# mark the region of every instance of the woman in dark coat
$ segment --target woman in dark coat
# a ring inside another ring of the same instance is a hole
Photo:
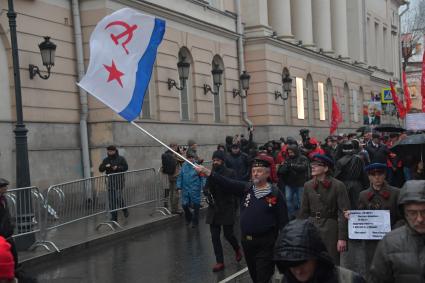
[[[238,198],[233,194],[225,190],[219,188],[219,186],[208,179],[204,188],[204,195],[207,197],[208,207],[206,219],[206,223],[210,225],[210,229],[213,246],[216,259],[216,264],[213,268],[214,273],[223,269],[224,269],[224,262],[222,245],[220,239],[221,229],[222,227],[224,236],[234,249],[236,262],[242,260],[242,253],[238,241],[234,235],[233,228],[236,217],[236,210],[238,206]],[[219,150],[214,152],[212,157],[213,163],[213,171],[223,176],[231,178],[235,178],[236,176],[233,170],[229,169],[224,165],[225,153]]]
[[[347,269],[335,265],[332,260],[324,244],[316,227],[308,220],[293,220],[284,227],[277,238],[274,250],[274,260],[280,272],[285,275],[281,282],[286,283],[311,282],[330,283],[344,283],[348,282],[357,283],[365,283],[366,281],[359,275]]]

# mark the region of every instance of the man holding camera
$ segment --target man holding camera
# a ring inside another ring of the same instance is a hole
[[[235,259],[239,262],[242,258],[241,249],[233,231],[233,228],[236,217],[236,211],[238,204],[238,198],[233,194],[223,189],[211,179],[209,177],[203,189],[204,195],[207,197],[208,207],[206,218],[206,223],[210,225],[211,237],[216,258],[216,263],[213,268],[213,272],[217,272],[223,270],[225,266],[224,265],[223,250],[220,237],[221,232],[221,228],[223,228],[223,233],[225,238],[231,245],[235,252]],[[213,167],[212,171],[229,178],[235,178],[235,172],[224,165],[225,153],[219,150],[214,152],[212,157]]]
[[[108,192],[109,208],[111,211],[111,221],[118,221],[117,212],[117,208],[126,206],[125,205],[122,195],[125,183],[125,178],[123,174],[115,174],[124,172],[128,170],[128,166],[127,162],[125,158],[119,155],[118,150],[114,145],[107,146],[107,156],[102,162],[99,167],[99,172],[105,172],[108,176]],[[128,209],[123,209],[123,213],[126,219],[129,215]]]

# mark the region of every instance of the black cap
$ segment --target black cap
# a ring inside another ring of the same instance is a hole
[[[253,162],[252,167],[264,167],[269,168],[271,165],[269,161],[265,158],[262,156],[260,155],[256,157],[255,158]]]
[[[223,151],[219,150],[218,150],[214,152],[212,156],[212,159],[219,159],[223,161],[225,160],[225,153]]]
[[[328,167],[333,168],[334,164],[334,161],[332,159],[325,155],[319,154],[315,154],[317,155],[314,155],[312,160],[311,163],[313,163],[318,162],[316,163],[321,163]]]
[[[239,144],[235,143],[231,145],[231,148],[240,148]]]
[[[109,145],[107,148],[107,150],[116,150],[116,146],[112,145]]]
[[[5,180],[7,179],[1,178],[0,179],[0,188],[3,187],[8,186],[9,185],[9,181]]]

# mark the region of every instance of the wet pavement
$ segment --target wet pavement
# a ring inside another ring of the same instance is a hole
[[[198,228],[194,228],[186,225],[182,216],[180,218],[164,226],[156,228],[113,241],[107,244],[99,245],[88,249],[75,255],[67,255],[54,261],[33,266],[29,272],[41,282],[51,283],[55,282],[68,283],[81,282],[100,283],[117,282],[121,283],[132,282],[218,282],[244,268],[246,265],[244,259],[238,264],[234,258],[234,253],[230,245],[222,238],[226,269],[218,273],[213,273],[211,269],[215,262],[208,224],[204,224],[203,217]],[[237,282],[250,282],[243,280]]]

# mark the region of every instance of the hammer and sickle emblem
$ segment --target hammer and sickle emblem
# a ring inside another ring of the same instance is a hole
[[[126,36],[126,40],[123,42],[121,44],[127,54],[129,54],[129,52],[126,47],[126,46],[131,40],[133,36],[133,32],[139,27],[136,24],[131,26],[125,22],[123,21],[114,21],[110,23],[105,27],[105,30],[112,26],[117,25],[121,26],[125,28],[125,31],[124,31],[117,35],[111,33],[110,35],[112,40],[113,40],[116,45],[119,45],[119,39]]]

